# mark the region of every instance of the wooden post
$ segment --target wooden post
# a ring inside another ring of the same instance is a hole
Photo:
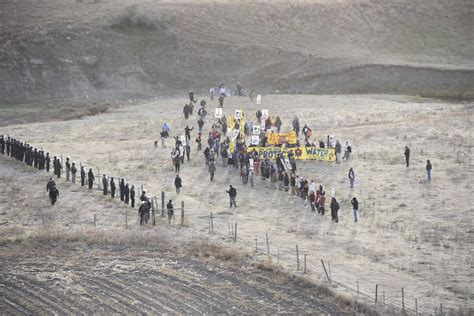
[[[383,289],[383,304],[385,307],[385,292]]]
[[[211,234],[213,234],[213,222],[214,216],[213,218],[213,214],[211,211]]]
[[[376,284],[375,291],[375,306],[377,304],[378,294],[378,284]]]
[[[63,156],[61,153],[61,168],[62,170],[64,166],[63,165]]]
[[[102,179],[100,172],[100,168],[98,166],[97,171],[97,177],[98,181],[97,182],[99,191],[101,189],[101,185]]]
[[[165,203],[165,192],[163,191],[161,191],[161,199],[162,209],[161,216],[164,217]]]
[[[127,229],[128,227],[128,210],[126,210],[125,217],[125,225]]]
[[[332,279],[331,271],[330,267],[330,263],[328,260],[328,270],[330,279]]]
[[[402,288],[402,311],[406,310],[405,309],[404,300],[404,288]]]
[[[94,212],[94,230],[96,227],[96,215]]]
[[[359,295],[359,281],[357,278],[357,295]]]
[[[277,262],[279,265],[280,261],[280,249],[278,246],[277,255]]]
[[[255,251],[257,254],[258,250],[258,238],[256,234],[255,236]]]
[[[143,184],[139,187],[141,188],[141,192],[143,192]]]
[[[182,201],[181,204],[181,225],[184,225],[184,201]]]
[[[321,258],[321,262],[325,273],[329,282],[331,282],[331,280],[324,264],[323,260]]]
[[[308,254],[304,253],[304,269],[303,273],[306,274],[307,270],[307,264],[306,266],[307,259],[306,261],[307,255]]]
[[[237,240],[237,223],[235,223],[234,239],[234,244]]]
[[[297,271],[301,270],[300,269],[299,262],[299,254],[298,245],[296,245],[296,255],[297,267]]]
[[[44,229],[45,223],[45,219],[43,215],[42,220],[42,224]]]
[[[415,316],[419,315],[418,314],[418,309],[417,298],[415,298]]]
[[[268,233],[266,233],[266,237],[267,249],[267,257],[270,257],[270,253],[269,242]]]

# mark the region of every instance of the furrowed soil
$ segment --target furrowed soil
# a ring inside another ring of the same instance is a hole
[[[178,242],[185,242],[208,234],[210,211],[214,217],[214,234],[210,236],[211,240],[232,251],[236,247],[248,253],[257,251],[251,258],[270,260],[287,271],[296,271],[295,245],[299,247],[301,274],[304,253],[307,255],[307,279],[328,285],[333,291],[373,304],[376,283],[380,301],[393,308],[401,308],[401,288],[405,289],[405,310],[414,313],[416,297],[419,311],[432,314],[442,301],[445,312],[468,314],[472,312],[474,293],[472,286],[472,189],[473,177],[472,150],[474,145],[472,136],[473,104],[400,96],[314,96],[264,95],[262,108],[268,108],[271,116],[281,115],[284,131],[289,131],[292,118],[297,115],[314,130],[313,140],[323,139],[332,134],[342,143],[351,142],[354,154],[351,159],[342,163],[329,163],[314,161],[298,162],[298,173],[324,185],[328,194],[334,189],[341,206],[339,224],[331,223],[328,212],[324,217],[311,212],[309,206],[300,199],[273,188],[267,182],[257,177],[255,189],[241,183],[238,170],[223,167],[219,159],[215,181],[210,183],[202,152],[197,152],[193,141],[190,162],[185,162],[180,173],[184,185],[181,194],[174,193],[174,169],[169,155],[174,141],[168,138],[165,148],[153,146],[165,121],[171,124],[171,135],[182,136],[186,125],[193,126],[192,139],[196,137],[196,114],[186,121],[181,113],[185,99],[165,99],[135,106],[124,106],[100,115],[67,121],[24,124],[4,127],[2,131],[59,156],[69,155],[73,160],[108,176],[125,177],[127,182],[146,189],[149,195],[156,196],[161,206],[160,191],[166,192],[165,200],[172,199],[177,208],[183,200],[185,207],[184,227],[180,228],[180,210],[171,226]],[[123,229],[127,212],[129,227],[137,227],[135,212],[108,197],[103,197],[96,187],[91,191],[58,179],[57,183],[61,194],[58,206],[50,207],[43,191],[49,174],[31,170],[1,156],[2,180],[0,231],[4,239],[11,240],[32,234],[42,229],[43,225],[61,233],[93,227],[93,214],[97,215],[96,231]],[[224,114],[229,115],[236,109],[243,109],[247,120],[256,122],[254,116],[257,106],[247,98],[229,97],[224,102]],[[226,190],[231,183],[238,189],[237,208],[229,210]],[[355,195],[360,202],[360,222],[354,224],[349,200]],[[411,168],[405,168],[403,153],[405,144],[412,148]],[[350,166],[356,173],[355,189],[350,190],[346,175]],[[433,181],[426,181],[425,163],[428,158],[433,162]],[[238,242],[234,245],[230,238],[230,224],[238,223]],[[207,117],[203,135],[207,135],[214,120],[212,113]],[[322,258],[334,281],[329,285],[321,265]],[[166,221],[158,216],[157,227],[167,226]],[[211,112],[216,104],[205,97]],[[266,244],[266,233],[269,238],[269,250]],[[356,295],[357,283],[361,292]]]

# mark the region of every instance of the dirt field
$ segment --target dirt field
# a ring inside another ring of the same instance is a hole
[[[123,101],[177,95],[189,89],[203,92],[223,82],[233,86],[240,81],[245,88],[264,93],[356,94],[365,93],[397,94],[465,98],[474,97],[473,32],[474,9],[471,0],[374,1],[370,0],[312,1],[179,1],[117,0],[111,1],[41,0],[7,1],[0,3],[0,94],[2,103],[26,103],[37,100]]]
[[[299,245],[300,255],[307,252],[308,278],[323,283],[326,277],[321,267],[320,258],[330,263],[334,289],[339,293],[353,295],[359,281],[361,295],[358,299],[372,302],[376,283],[387,304],[401,307],[401,287],[405,293],[405,307],[413,312],[416,298],[419,310],[430,314],[443,302],[444,309],[456,313],[473,311],[472,267],[472,149],[474,145],[472,135],[473,103],[448,103],[429,99],[395,96],[296,96],[276,95],[263,97],[263,107],[269,109],[271,115],[281,115],[286,131],[294,114],[299,114],[302,124],[309,123],[317,140],[331,134],[341,141],[350,141],[354,149],[353,159],[345,163],[300,162],[297,171],[329,189],[334,188],[341,203],[340,224],[335,224],[311,212],[300,199],[270,188],[258,178],[255,189],[241,185],[237,171],[222,168],[219,161],[215,182],[209,183],[202,153],[197,154],[193,143],[191,162],[182,166],[183,191],[178,197],[173,191],[174,172],[170,158],[172,142],[168,139],[167,148],[153,148],[164,120],[171,124],[172,134],[181,135],[185,124],[196,125],[196,115],[186,122],[182,114],[183,99],[171,99],[116,109],[101,115],[63,122],[41,123],[4,127],[2,131],[23,139],[54,154],[70,155],[72,159],[111,176],[125,176],[128,182],[144,186],[150,194],[159,196],[161,190],[178,205],[182,199],[186,207],[185,224],[190,228],[179,232],[183,239],[208,233],[208,216],[211,211],[216,216],[214,241],[228,241],[229,223],[238,223],[239,245],[248,251],[254,250],[257,235],[258,256],[266,258],[265,232],[269,234],[271,259],[290,271],[296,270],[295,245]],[[74,192],[74,198],[61,197],[59,206],[51,209],[47,206],[47,199],[41,191],[48,177],[45,173],[26,191],[31,200],[18,205],[13,202],[4,203],[1,218],[3,235],[11,236],[19,226],[22,234],[42,226],[41,217],[45,215],[46,221],[67,230],[68,225],[92,225],[92,212],[98,215],[98,226],[105,228],[123,227],[125,223],[124,208],[111,207],[109,199],[59,180],[60,192]],[[230,97],[225,100],[224,112],[228,114],[241,107],[252,120],[257,106],[247,98]],[[3,181],[15,185],[3,193],[2,200],[25,189],[14,179],[15,171],[2,172]],[[236,185],[238,192],[237,209],[229,212],[225,190],[228,184]],[[353,195],[360,200],[361,220],[356,226],[353,222],[349,202]],[[356,188],[350,191],[347,176],[348,167],[353,167],[356,174]],[[404,167],[403,147],[409,145],[412,152],[411,168]],[[428,182],[424,171],[426,158],[433,162],[433,180]],[[35,212],[22,212],[33,205],[37,206]],[[209,130],[212,119],[208,118],[204,131]],[[21,216],[11,213],[19,208]],[[165,223],[160,218],[159,227]],[[63,208],[72,209],[63,213]]]

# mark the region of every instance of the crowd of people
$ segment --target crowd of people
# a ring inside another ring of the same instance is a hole
[[[0,135],[0,151],[2,155],[6,155],[15,159],[20,162],[39,170],[43,170],[49,173],[52,165],[52,170],[55,177],[61,178],[64,170],[66,182],[76,183],[76,174],[78,170],[75,161],[71,161],[70,157],[66,157],[64,165],[60,157],[54,156],[51,161],[49,153],[34,147],[26,142],[8,136]],[[119,194],[117,195],[124,204],[128,205],[132,208],[135,208],[136,187],[125,182],[125,178],[121,178],[118,182],[119,190]],[[139,221],[141,225],[146,224],[150,218],[150,212],[152,209],[152,201],[146,194],[146,190],[143,190],[140,197],[140,204],[138,212]],[[116,186],[115,177],[108,177],[104,173],[101,180],[103,196],[109,196],[113,199],[116,197]],[[85,166],[80,165],[80,184],[83,188],[86,184],[86,178],[89,190],[92,190],[96,177],[91,167],[86,174]],[[55,205],[59,197],[59,189],[51,176],[47,183],[46,188],[51,204]],[[174,211],[168,207],[168,215]],[[170,199],[169,206],[172,201]]]

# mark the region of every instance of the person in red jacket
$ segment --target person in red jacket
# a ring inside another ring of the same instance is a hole
[[[319,199],[319,208],[321,215],[324,215],[325,211],[325,204],[326,196],[325,198],[325,194],[324,190],[321,194],[320,198]]]
[[[315,204],[316,202],[316,195],[313,190],[312,192],[311,190],[309,197],[311,209],[311,211],[315,212],[316,210]]]

